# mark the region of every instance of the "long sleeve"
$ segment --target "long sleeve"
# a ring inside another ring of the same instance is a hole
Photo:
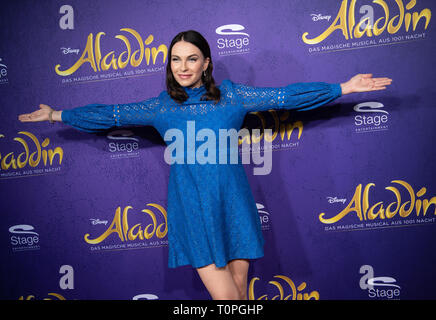
[[[160,105],[157,97],[136,103],[107,105],[101,104],[90,104],[85,106],[68,109],[62,111],[62,122],[71,126],[81,131],[93,133],[114,127],[141,125],[153,125],[153,120]]]
[[[340,84],[331,84],[323,82],[309,82],[305,83],[297,83],[282,87],[277,88],[259,87],[252,87],[239,84],[231,83],[234,96],[240,105],[242,105],[246,112],[265,111],[272,109],[293,109],[299,111],[303,111],[313,109],[321,106],[333,101],[342,95]]]

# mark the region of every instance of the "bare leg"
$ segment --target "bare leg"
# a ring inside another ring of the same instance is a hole
[[[236,259],[231,261],[230,261],[228,265],[232,274],[232,276],[238,288],[239,293],[242,300],[247,300],[247,277],[249,266],[249,260],[241,259]]]
[[[229,267],[229,264],[221,268],[216,267],[214,263],[205,267],[197,268],[198,273],[203,283],[213,299],[216,300],[237,300],[241,299],[240,292],[235,282]]]

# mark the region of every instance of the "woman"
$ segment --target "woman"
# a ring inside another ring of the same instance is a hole
[[[238,84],[225,79],[218,88],[212,75],[213,65],[209,45],[202,35],[192,30],[177,34],[170,44],[166,76],[167,89],[158,96],[138,103],[113,105],[94,104],[67,110],[56,110],[41,103],[40,109],[31,113],[18,115],[21,122],[50,121],[61,121],[85,132],[94,132],[114,127],[134,125],[153,125],[164,137],[167,130],[177,128],[186,134],[188,121],[195,123],[195,129],[209,128],[218,133],[218,129],[240,128],[247,112],[285,109],[307,110],[322,106],[345,94],[385,89],[393,81],[388,78],[372,78],[372,74],[360,74],[341,84],[316,83],[300,83],[278,88],[256,88]],[[201,279],[213,299],[246,299],[249,260],[263,257],[263,240],[256,206],[242,164],[176,163],[171,165],[167,204],[169,255],[168,264],[170,268],[186,265],[196,268]]]

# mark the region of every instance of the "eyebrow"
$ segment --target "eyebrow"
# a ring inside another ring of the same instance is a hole
[[[197,54],[192,54],[190,55],[186,58],[195,57],[199,57],[199,55]],[[179,56],[175,55],[171,55],[171,57],[178,57],[179,59]]]

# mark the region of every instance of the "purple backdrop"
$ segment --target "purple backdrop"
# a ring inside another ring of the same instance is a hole
[[[271,175],[253,176],[249,164],[246,169],[258,207],[265,240],[265,257],[252,262],[249,271],[249,299],[435,299],[434,278],[436,210],[434,103],[436,77],[432,68],[436,51],[431,14],[436,10],[435,3],[429,0],[343,1],[194,1],[98,1],[59,1],[12,1],[2,4],[0,24],[0,115],[1,121],[0,140],[1,236],[0,299],[205,299],[210,298],[195,271],[189,267],[167,269],[166,202],[169,168],[163,159],[164,141],[152,127],[122,128],[96,134],[82,133],[61,123],[22,123],[17,120],[19,114],[34,111],[41,102],[62,110],[93,103],[125,103],[143,100],[157,95],[165,88],[164,75],[169,42],[180,30],[197,29],[207,38],[211,46],[217,83],[226,79],[255,86],[281,86],[300,81],[343,82],[359,72],[392,77],[394,83],[385,91],[346,96],[323,108],[306,112],[269,112],[247,115],[244,126],[273,128],[273,163]]]

